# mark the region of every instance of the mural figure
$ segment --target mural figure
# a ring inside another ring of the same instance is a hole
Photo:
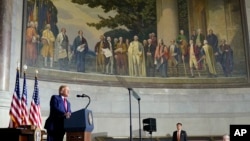
[[[141,76],[145,77],[146,75],[145,59],[143,46],[141,42],[139,42],[138,38],[135,34],[134,39],[130,44],[129,48],[128,49],[128,57],[129,71],[129,75],[132,76]]]
[[[197,29],[197,34],[196,34],[194,39],[193,40],[194,44],[199,48],[196,49],[198,49],[196,54],[194,55],[196,55],[196,59],[199,60],[201,59],[201,55],[200,52],[203,45],[203,42],[205,38],[206,37],[202,34],[201,29]],[[202,69],[203,64],[201,60],[198,64],[198,69],[201,70],[202,70]]]
[[[44,59],[44,66],[47,67],[47,62],[49,57],[50,64],[50,68],[54,67],[53,66],[54,49],[54,47],[55,37],[51,30],[50,24],[47,24],[44,31],[42,33],[42,42],[43,46],[41,52],[42,55]]]
[[[154,77],[155,75],[155,66],[154,62],[155,54],[156,47],[153,43],[152,45],[152,39],[148,39],[147,42],[147,44],[144,49],[145,56],[146,62],[146,72],[148,73],[146,73],[148,77]]]
[[[109,45],[109,49],[111,54],[110,54],[108,58],[109,58],[108,61],[107,65],[106,66],[106,74],[110,74],[113,75],[114,73],[114,47],[112,41],[112,39],[109,35],[107,38],[107,41]]]
[[[221,57],[221,56],[218,46],[218,37],[214,34],[212,29],[209,29],[209,32],[207,36],[207,39],[206,39],[208,43],[213,49],[214,54],[215,58],[215,61],[220,63]]]
[[[215,58],[213,49],[211,45],[209,45],[207,40],[204,40],[204,44],[201,51],[202,53],[202,58],[204,59],[206,66],[207,71],[208,73],[208,77],[217,77],[217,75],[215,67]]]
[[[184,67],[185,75],[187,75],[185,63],[185,58],[187,54],[187,51],[188,43],[186,35],[184,34],[184,30],[180,30],[180,33],[177,37],[176,41],[179,47],[181,55],[181,59]]]
[[[126,65],[127,61],[126,59],[127,48],[125,43],[123,39],[123,37],[119,37],[119,41],[116,44],[114,52],[115,54],[116,66],[117,74],[120,75],[125,75],[127,71],[126,72],[127,68],[127,63]]]
[[[110,55],[112,55],[110,51],[109,45],[107,41],[105,39],[104,35],[100,35],[100,41],[97,42],[95,46],[96,60],[96,64],[97,72],[100,72],[104,74],[105,72],[105,67],[108,63]],[[109,51],[109,55],[108,53]]]
[[[196,46],[193,41],[193,40],[190,40],[189,43],[188,51],[189,57],[189,64],[191,76],[192,79],[194,76],[194,67],[197,71],[198,69],[198,64],[196,54],[199,54],[200,49],[199,51],[197,44]]]
[[[69,61],[69,40],[67,35],[66,34],[66,28],[61,28],[61,32],[58,35],[56,39],[55,48],[55,55],[54,59],[57,60],[58,60],[59,68],[61,70],[69,70],[69,65],[68,67]]]
[[[75,58],[76,67],[76,71],[79,72],[85,72],[85,58],[89,48],[88,49],[88,44],[87,40],[83,37],[83,31],[81,30],[78,31],[78,36],[75,37],[74,41],[72,46]]]
[[[175,40],[171,40],[170,43],[169,48],[168,46],[169,51],[168,49],[169,55],[168,63],[169,65],[169,70],[172,76],[174,76],[178,77],[179,75],[179,67],[178,69],[179,60],[178,56],[180,55],[180,51],[176,44],[175,45]]]
[[[27,29],[26,30],[26,52],[25,56],[26,64],[30,66],[34,66],[37,62],[37,44],[39,37],[39,36],[36,31],[35,27],[35,23],[31,21],[30,23],[29,21],[29,25]]]
[[[157,66],[156,67],[157,70],[161,72],[160,73],[161,77],[168,77],[168,62],[169,56],[168,47],[164,44],[163,39],[159,39],[157,47],[156,46],[155,57]]]
[[[221,62],[223,68],[224,76],[229,77],[233,76],[232,75],[233,67],[234,62],[233,64],[233,51],[231,47],[226,41],[225,38],[223,41],[222,39],[222,44],[220,45],[221,55],[222,53]]]

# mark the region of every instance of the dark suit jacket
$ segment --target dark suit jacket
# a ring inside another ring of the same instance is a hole
[[[67,99],[67,112],[64,105],[64,102],[62,96],[58,95],[54,95],[51,97],[50,104],[50,112],[49,116],[46,121],[45,123],[45,127],[44,127],[47,131],[48,132],[55,132],[53,131],[60,132],[64,132],[64,125],[65,113],[70,112],[71,114],[71,107],[69,102]]]
[[[89,49],[87,41],[83,36],[81,40],[80,36],[78,36],[74,39],[73,46],[72,44],[73,50],[75,55],[82,55],[80,54],[85,55],[88,51]],[[78,46],[82,44],[85,44],[85,48],[83,52],[78,52],[77,49]]]
[[[186,131],[182,130],[181,129],[180,141],[187,141],[187,135]],[[172,141],[177,141],[177,131],[175,131],[173,132]]]
[[[151,58],[154,59],[156,49],[156,45],[155,47],[152,43],[149,47],[149,45],[145,46],[144,50],[145,58],[149,57],[147,56],[147,52],[150,52],[151,54]]]

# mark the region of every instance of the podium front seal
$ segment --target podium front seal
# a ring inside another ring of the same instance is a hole
[[[36,128],[34,132],[34,141],[41,141],[42,138],[41,131],[40,129]]]

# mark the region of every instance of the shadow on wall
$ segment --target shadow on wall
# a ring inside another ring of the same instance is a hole
[[[139,129],[135,130],[134,131],[133,129],[132,134],[134,138],[139,138],[140,137],[139,133]],[[141,137],[146,138],[144,137],[149,137],[150,135],[149,136],[148,132],[141,130]]]

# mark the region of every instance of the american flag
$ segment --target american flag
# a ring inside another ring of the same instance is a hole
[[[41,129],[42,125],[41,115],[40,104],[39,91],[38,87],[38,83],[37,76],[35,78],[34,92],[33,93],[31,104],[29,118],[29,122],[30,120],[31,125],[35,125],[37,127]]]
[[[22,114],[22,124],[24,125],[28,125],[29,121],[28,120],[28,116],[27,101],[27,91],[26,78],[26,74],[24,71],[23,85],[23,89],[21,102],[21,106],[22,110],[21,108]]]
[[[9,128],[14,128],[18,127],[22,124],[21,111],[21,97],[20,93],[19,76],[19,70],[17,67],[16,78],[15,87],[14,92],[12,98],[12,100],[9,113],[10,117],[10,123]]]

